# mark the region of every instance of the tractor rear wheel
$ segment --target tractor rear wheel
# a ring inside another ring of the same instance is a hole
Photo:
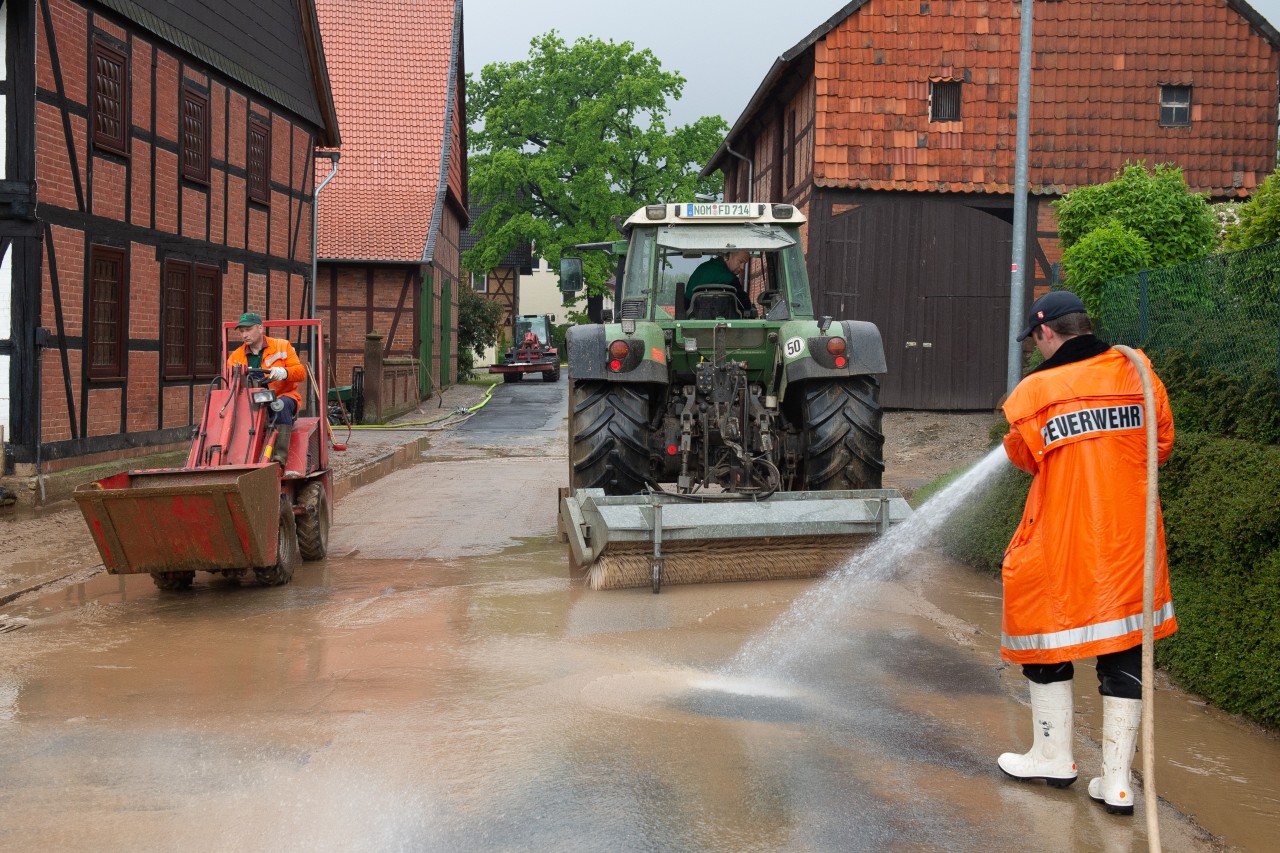
[[[643,489],[648,478],[649,462],[648,435],[649,400],[644,386],[596,381],[571,381],[569,398],[570,480],[572,489],[600,488],[610,495],[635,495]]]
[[[193,584],[195,571],[168,571],[166,572],[152,572],[151,576],[156,587],[163,591],[181,591],[190,589]]]
[[[808,382],[803,389],[803,420],[806,442],[803,476],[804,489],[811,490],[880,489],[884,467],[883,454],[882,409],[879,403],[879,382],[874,376],[858,376],[845,380]]]
[[[255,568],[255,576],[260,583],[267,586],[275,586],[287,584],[291,579],[299,556],[296,524],[291,502],[287,494],[280,497],[280,514],[277,549],[278,562],[275,566],[268,568]]]
[[[326,555],[330,523],[326,492],[321,481],[313,481],[301,490],[299,494],[298,505],[305,510],[302,515],[296,516],[297,538],[300,554],[303,560],[311,561],[323,559]]]

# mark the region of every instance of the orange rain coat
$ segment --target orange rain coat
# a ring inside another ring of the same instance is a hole
[[[261,366],[265,371],[277,365],[285,367],[289,376],[285,379],[269,383],[268,387],[276,393],[277,397],[290,397],[294,399],[300,411],[302,404],[301,396],[297,390],[298,383],[306,379],[306,369],[298,358],[289,340],[264,337]],[[238,364],[248,366],[246,346],[241,344],[228,358],[228,366]]]
[[[1126,650],[1141,644],[1146,500],[1146,443],[1142,388],[1135,369],[1121,352],[1110,348],[1102,354],[1029,374],[1019,383],[1002,407],[1012,427],[1003,442],[1013,464],[1034,476],[1022,519],[1005,555],[1002,571],[1004,590],[1001,650],[1003,659],[1024,664],[1056,663]],[[1158,517],[1154,636],[1158,639],[1177,631],[1169,585],[1162,515]],[[1165,388],[1153,372],[1160,463],[1169,458],[1175,431]]]

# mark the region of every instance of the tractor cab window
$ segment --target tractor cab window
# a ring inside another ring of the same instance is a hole
[[[533,332],[541,344],[545,345],[549,344],[546,326],[541,317],[531,318],[525,318],[521,317],[516,320],[516,343],[523,341],[529,332]]]

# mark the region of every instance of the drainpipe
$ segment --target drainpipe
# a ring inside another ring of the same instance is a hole
[[[341,153],[336,150],[315,150],[315,158],[329,159],[331,166],[330,171],[316,189],[313,198],[311,246],[311,282],[310,295],[307,318],[316,320],[316,312],[318,281],[318,204],[319,194],[336,174]],[[310,356],[313,363],[318,363],[316,351],[319,345],[318,334],[312,329],[309,342]],[[323,406],[327,405],[327,401],[317,401],[317,413],[324,417]]]
[[[746,163],[748,170],[748,179],[747,198],[742,201],[750,202],[754,193],[754,165],[752,160],[738,153],[726,142],[725,150],[730,155]]]

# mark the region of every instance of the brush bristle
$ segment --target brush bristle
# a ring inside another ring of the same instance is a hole
[[[865,537],[808,537],[795,540],[776,539],[709,543],[691,546],[683,544],[670,550],[664,549],[663,585],[791,579],[817,577],[843,564]],[[586,569],[586,584],[595,590],[648,587],[652,584],[652,552],[635,549],[607,553]]]

